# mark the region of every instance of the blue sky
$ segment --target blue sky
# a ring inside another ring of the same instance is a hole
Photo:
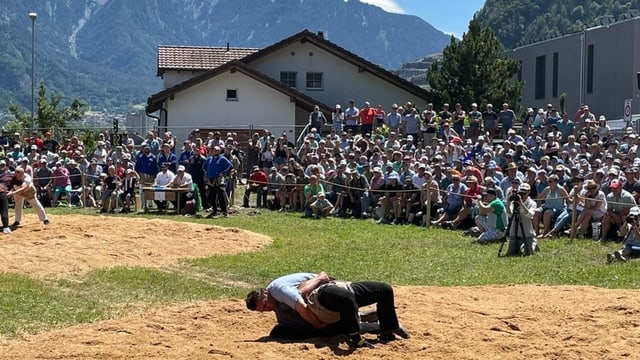
[[[480,10],[484,3],[484,0],[360,0],[360,1],[378,6],[389,12],[409,14],[419,16],[436,28],[448,34],[453,34],[459,38],[467,30],[469,22],[476,11]]]

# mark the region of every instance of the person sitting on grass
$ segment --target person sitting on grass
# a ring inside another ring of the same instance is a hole
[[[483,193],[484,187],[478,184],[478,180],[473,174],[467,177],[465,182],[467,187],[467,191],[465,193],[464,201],[462,207],[453,220],[442,223],[442,227],[446,229],[454,230],[460,226],[466,219],[473,215],[476,210],[477,212],[477,206],[473,204],[473,200]]]
[[[313,202],[310,205],[312,216],[317,219],[328,216],[330,214],[334,207],[329,200],[326,199],[324,191],[317,194],[317,199]]]
[[[503,202],[497,198],[497,194],[495,189],[486,189],[482,195],[482,199],[478,203],[478,210],[479,214],[475,219],[476,224],[478,227],[481,234],[478,238],[478,242],[482,244],[486,244],[490,242],[502,239],[505,235],[505,231],[507,226],[508,220],[505,206]]]
[[[295,340],[321,336],[349,335],[349,348],[373,348],[374,345],[361,336],[363,329],[362,318],[357,310],[361,307],[376,304],[379,331],[378,342],[386,342],[396,340],[396,336],[406,339],[410,338],[410,334],[398,321],[394,303],[394,296],[392,287],[386,283],[374,281],[348,282],[332,280],[324,271],[319,274],[307,273],[298,273],[282,276],[272,281],[267,287],[251,291],[245,298],[246,305],[249,310],[262,312],[274,310],[278,323],[270,332],[270,337]]]
[[[617,260],[624,262],[631,257],[638,257],[640,254],[640,231],[638,218],[638,214],[640,214],[640,210],[636,206],[627,217],[625,223],[621,225],[619,230],[618,235],[624,238],[623,244],[623,248],[612,253],[607,254],[607,261],[610,262]]]
[[[459,174],[453,174],[451,177],[452,183],[448,185],[444,194],[442,203],[445,205],[440,209],[442,213],[438,219],[432,223],[434,226],[438,226],[445,221],[454,219],[463,207],[464,199],[462,195],[468,190],[467,186],[461,183]]]

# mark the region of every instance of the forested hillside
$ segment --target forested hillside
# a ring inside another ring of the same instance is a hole
[[[484,7],[476,15],[481,22],[491,28],[496,34],[506,49],[510,49],[530,43],[582,30],[586,27],[601,25],[631,17],[640,15],[640,0],[565,0],[561,1],[553,0],[486,0]]]

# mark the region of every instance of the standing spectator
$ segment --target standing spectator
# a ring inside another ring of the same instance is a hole
[[[245,192],[243,198],[243,207],[248,208],[250,200],[250,195],[253,191],[257,194],[256,207],[259,208],[266,206],[268,191],[268,177],[265,172],[261,170],[258,166],[254,166],[245,189]]]
[[[371,134],[373,129],[373,124],[375,116],[375,110],[370,107],[370,103],[366,100],[363,108],[361,108],[358,114],[361,131],[361,135]]]
[[[386,120],[386,113],[383,108],[381,104],[378,104],[375,110],[375,125],[374,123],[375,130],[382,128]]]
[[[517,118],[513,110],[510,109],[508,103],[503,103],[502,108],[498,116],[502,127],[503,136],[505,139],[509,131],[512,127]]]
[[[206,192],[205,179],[205,170],[204,166],[206,162],[207,158],[201,153],[200,147],[196,146],[193,149],[193,155],[188,160],[188,165],[186,165],[187,171],[192,177],[193,182],[196,184],[202,203],[202,207],[205,209],[209,209],[210,205],[208,202],[208,197]]]
[[[321,133],[321,129],[323,125],[327,123],[327,120],[323,113],[320,110],[318,105],[315,105],[313,110],[309,115],[309,129],[313,128],[317,128],[318,133]]]
[[[478,109],[478,105],[475,103],[471,103],[471,110],[468,114],[469,120],[469,132],[466,136],[471,139],[474,144],[476,143],[481,132],[481,127],[482,113]]]
[[[460,103],[456,103],[454,112],[452,114],[452,127],[461,137],[465,138],[465,132],[464,123],[466,115],[466,112],[462,109],[462,105]]]
[[[340,104],[336,104],[334,111],[332,113],[332,122],[331,129],[335,131],[339,134],[342,130],[344,119],[344,114],[343,112]]]
[[[147,138],[142,142],[141,146],[144,148],[145,146],[149,146],[150,150],[150,153],[156,157],[160,149],[160,143],[153,132],[148,130],[147,134]],[[141,175],[144,181],[144,175],[143,177],[141,172],[136,169]]]
[[[358,116],[359,112],[359,109],[355,107],[355,103],[353,99],[348,101],[349,106],[344,110],[345,116],[345,122],[344,131],[348,133],[350,130],[353,135],[357,131],[359,118]]]
[[[5,234],[11,233],[11,230],[9,226],[8,207],[9,209],[8,199],[7,195],[11,186],[11,183],[14,175],[10,172],[5,160],[0,160],[0,217],[2,224],[2,232]]]
[[[168,164],[168,168],[174,175],[177,170],[177,159],[175,153],[171,152],[171,147],[170,143],[163,143],[161,146],[161,152],[158,158],[158,164]]]
[[[498,115],[493,111],[493,104],[487,104],[485,112],[483,112],[482,117],[482,125],[483,129],[487,132],[488,138],[488,143],[493,145],[493,140],[495,137],[497,126],[498,119]]]
[[[406,137],[411,136],[415,139],[418,134],[420,123],[420,118],[417,112],[417,108],[412,108],[408,115],[404,116],[403,121],[401,126],[404,134]]]
[[[142,184],[147,185],[153,183],[153,182],[158,171],[158,164],[157,159],[155,155],[151,153],[151,146],[148,144],[144,144],[142,147],[142,152],[138,156],[135,163],[135,168],[136,172],[140,175]]]
[[[225,189],[225,177],[228,176],[233,169],[233,164],[225,157],[221,154],[221,150],[219,146],[214,146],[209,150],[211,151],[210,155],[203,166],[206,170],[206,177],[208,188],[208,199],[209,203],[212,208],[212,212],[206,218],[212,218],[217,215],[217,207],[219,202],[220,209],[224,217],[228,217],[227,208],[227,199]]]
[[[43,142],[43,147],[47,149],[49,151],[53,153],[57,152],[60,146],[60,144],[56,140],[52,138],[52,135],[50,131],[46,131],[48,132],[45,132],[45,139]]]
[[[402,115],[398,113],[398,105],[394,103],[391,107],[391,111],[387,114],[386,119],[386,125],[389,129],[389,132],[397,133],[399,130],[400,125],[402,121]]]

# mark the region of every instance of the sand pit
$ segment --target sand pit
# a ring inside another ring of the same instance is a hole
[[[167,219],[153,219],[78,215],[50,217],[52,223],[48,226],[38,224],[35,217],[27,216],[21,227],[9,235],[0,237],[0,272],[10,272],[21,273],[39,277],[60,277],[84,274],[96,269],[112,267],[118,265],[155,267],[171,264],[182,258],[190,258],[257,250],[272,242],[269,237],[238,229],[207,225],[172,221]]]
[[[640,296],[636,290],[611,290],[589,287],[567,286],[556,287],[540,286],[434,287],[395,287],[397,311],[400,319],[412,333],[412,339],[377,345],[377,349],[359,349],[351,354],[340,338],[314,339],[298,342],[279,342],[266,337],[274,322],[274,314],[249,312],[240,299],[175,304],[122,318],[74,326],[12,340],[0,340],[0,359],[339,359],[347,355],[351,359],[637,359],[640,340]],[[105,217],[75,216],[52,218],[52,225],[46,228],[27,221],[24,227],[10,236],[3,236],[0,245],[0,270],[24,273],[38,277],[57,277],[81,274],[97,268],[119,265],[161,266],[171,264],[180,258],[256,250],[269,243],[269,238],[243,231],[196,224],[174,223],[167,220],[152,220]]]

